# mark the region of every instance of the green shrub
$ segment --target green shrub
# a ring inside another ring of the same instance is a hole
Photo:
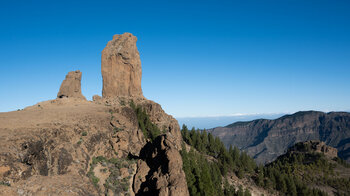
[[[136,114],[138,122],[139,127],[142,131],[146,139],[150,139],[153,142],[157,136],[161,135],[159,134],[161,133],[159,128],[154,124],[153,124],[145,110],[140,106],[136,106],[132,100],[130,104],[130,105],[134,110]]]

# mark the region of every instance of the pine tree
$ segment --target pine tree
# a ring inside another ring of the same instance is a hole
[[[241,165],[240,163],[239,156],[240,158],[240,153],[238,148],[235,146],[233,149],[231,156],[233,161],[233,164],[237,166]]]
[[[214,156],[215,154],[215,140],[212,134],[210,132],[208,135],[208,144],[209,142],[207,149],[209,153],[209,155]]]
[[[201,162],[201,182],[203,185],[203,189],[201,191],[201,195],[215,195],[213,183],[211,179],[208,163],[202,156],[200,160]]]
[[[258,171],[257,182],[258,186],[264,187],[262,186],[264,186],[264,179],[263,166],[259,166]]]
[[[203,152],[207,153],[208,151],[207,149],[209,144],[207,131],[204,129],[201,134],[201,138],[203,145]]]
[[[288,195],[292,196],[296,196],[297,194],[297,190],[293,179],[289,176],[287,178],[286,176],[286,181],[288,193]]]
[[[195,128],[193,127],[190,132],[191,143],[188,145],[195,146],[197,142],[197,141]]]

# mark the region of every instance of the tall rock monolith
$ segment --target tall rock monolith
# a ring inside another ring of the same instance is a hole
[[[143,97],[141,86],[142,71],[141,66],[140,56],[136,45],[137,39],[135,36],[130,33],[126,33],[119,35],[114,35],[113,40],[109,41],[107,45],[102,52],[101,65],[101,69],[103,80],[103,87],[102,94],[103,98],[110,98],[123,96],[126,97]]]

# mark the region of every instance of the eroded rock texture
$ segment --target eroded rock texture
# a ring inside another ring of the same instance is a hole
[[[166,114],[159,104],[152,101],[143,99],[144,100],[135,100],[136,103],[144,108],[153,123],[154,123],[162,130],[167,133],[157,137],[154,142],[146,144],[140,151],[140,159],[137,165],[137,171],[135,175],[134,184],[133,188],[136,195],[163,195],[161,196],[171,195],[176,196],[189,195],[185,174],[182,168],[183,165],[181,156],[179,152],[181,150],[182,138],[179,126],[176,120],[170,115]]]
[[[101,68],[103,80],[103,90],[102,94],[104,98],[109,98],[121,96],[131,97],[143,97],[141,86],[141,80],[142,74],[140,56],[136,44],[137,38],[130,33],[125,33],[121,35],[114,35],[113,40],[109,41],[107,45],[102,52],[101,64]]]
[[[81,82],[82,74],[78,69],[77,71],[73,71],[68,73],[66,76],[65,80],[62,83],[59,91],[57,95],[57,98],[65,98],[63,97],[71,98],[71,97],[84,99],[86,98],[82,95],[81,88]]]
[[[169,195],[174,196],[181,195],[189,195],[184,171],[182,169],[182,159],[178,149],[175,144],[174,141],[176,138],[168,132],[167,134],[157,137],[155,141],[151,145],[150,143],[143,148],[140,155],[141,159],[138,162],[138,169],[136,173],[137,178],[135,178],[134,185],[134,192],[138,195],[159,195],[164,196]]]

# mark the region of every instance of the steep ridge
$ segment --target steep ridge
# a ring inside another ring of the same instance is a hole
[[[319,140],[323,141],[328,145],[337,148],[339,157],[350,162],[350,114],[345,112],[334,112],[326,113],[314,111],[306,111],[284,116],[275,120],[260,119],[248,122],[239,122],[231,124],[225,127],[219,127],[209,130],[214,136],[218,136],[224,143],[226,146],[233,145],[245,151],[257,161],[260,163],[265,163],[270,162],[277,158],[281,154],[285,153],[287,149],[296,143],[311,140]]]
[[[14,112],[0,113],[0,195],[188,195],[188,191],[180,153],[182,140],[179,125],[174,118],[163,111],[160,105],[143,97],[141,90],[133,91],[129,84],[135,81],[123,81],[114,83],[117,87],[108,87],[106,91],[111,91],[105,97],[94,96],[94,101],[88,101],[81,96],[80,86],[81,72],[70,72],[62,85],[57,99],[43,102]],[[143,110],[147,116],[147,126],[156,127],[162,131],[152,140],[145,136],[143,124],[140,120],[137,111],[130,104],[135,104]],[[125,54],[130,54],[136,50],[136,37],[128,33],[114,36],[114,40],[122,39],[124,43],[129,43],[128,48],[123,48]],[[134,63],[124,63],[111,69],[113,73],[123,70]],[[120,76],[117,74],[103,79],[113,83]],[[122,94],[126,91],[119,89],[129,89],[130,94]],[[133,62],[132,56],[127,61]],[[135,58],[140,58],[136,54]]]

